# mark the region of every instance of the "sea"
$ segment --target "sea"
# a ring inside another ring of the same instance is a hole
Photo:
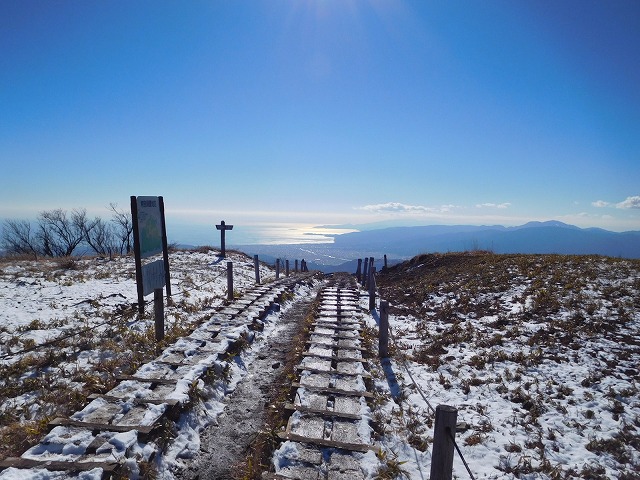
[[[234,227],[226,232],[226,246],[231,247],[241,245],[275,245],[298,244],[314,244],[333,243],[336,235],[358,231],[357,230],[320,225],[295,223],[278,223],[234,224],[228,223]],[[215,225],[180,224],[167,222],[167,235],[169,242],[183,245],[202,246],[206,245],[215,246],[220,246],[220,231],[216,230]]]
[[[323,225],[292,223],[261,223],[257,224],[233,224],[233,229],[226,231],[226,248],[239,250],[249,255],[259,255],[260,259],[272,263],[276,259],[296,261],[304,259],[312,268],[328,271],[333,267],[356,261],[369,253],[352,250],[343,250],[334,245],[334,236],[357,231],[353,229],[339,228]],[[220,247],[220,231],[216,230],[215,225],[207,226],[191,224],[171,224],[167,222],[168,241],[182,248],[201,246]]]

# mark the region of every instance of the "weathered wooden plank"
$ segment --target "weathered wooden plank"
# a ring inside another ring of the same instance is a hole
[[[362,321],[349,319],[349,320],[340,319],[325,317],[315,317],[317,318],[313,321],[313,325],[322,324],[323,327],[325,324],[342,326],[343,327],[354,327],[358,329],[363,329],[363,325]]]
[[[361,444],[355,444],[323,439],[317,438],[309,438],[286,432],[281,432],[277,434],[280,439],[303,443],[308,443],[321,446],[365,453],[369,451],[378,451],[376,446]]]
[[[331,328],[335,330],[352,331],[356,331],[361,332],[362,328],[354,325],[358,324],[345,324],[337,322],[323,321],[317,321],[312,323],[313,327],[318,327]]]
[[[321,298],[322,303],[341,304],[353,306],[358,307],[360,296],[340,295],[338,298],[334,295],[322,295]]]
[[[48,423],[50,427],[60,426],[69,426],[85,428],[90,430],[101,431],[126,432],[134,430],[138,431],[139,433],[146,434],[150,433],[155,427],[155,425],[145,426],[139,426],[117,425],[98,423],[86,422],[78,421],[66,418],[57,418]]]
[[[313,357],[326,360],[333,360],[343,362],[357,362],[366,363],[366,359],[362,358],[338,357],[338,356],[321,355],[307,352],[303,352],[303,357]]]
[[[156,378],[146,377],[142,377],[131,375],[119,375],[114,378],[120,381],[129,380],[136,381],[144,383],[160,384],[167,385],[175,385],[179,379]]]
[[[344,312],[339,312],[327,310],[321,310],[318,315],[318,318],[337,319],[339,322],[342,319],[352,319],[357,316],[352,313]]]
[[[92,394],[87,397],[90,400],[94,400],[98,398],[101,398],[111,402],[117,401],[121,401],[125,402],[132,401],[136,405],[145,405],[150,404],[157,405],[166,404],[172,407],[181,402],[175,399],[151,399],[135,397],[119,397],[111,395],[105,394]]]
[[[42,468],[54,471],[65,471],[78,472],[92,470],[96,468],[101,468],[105,472],[115,472],[122,464],[115,462],[105,462],[77,461],[73,462],[42,460],[42,461],[17,457],[8,457],[0,462],[0,470],[12,467],[18,469]]]
[[[362,417],[359,415],[345,412],[333,411],[308,407],[287,403],[284,409],[298,411],[302,413],[307,413],[320,415],[324,417],[335,417],[347,419],[352,420],[360,420]]]
[[[191,366],[196,365],[199,361],[199,360],[194,362],[184,361],[180,361],[160,360],[155,360],[156,363],[174,367]],[[185,357],[185,360],[187,360],[191,357]]]
[[[318,319],[326,318],[335,321],[362,321],[362,315],[356,312],[336,311],[335,310],[321,309],[318,313],[316,317]]]
[[[360,340],[360,337],[356,335],[349,335],[342,333],[333,334],[313,331],[311,334],[313,336],[319,336],[327,338],[331,338],[337,340],[342,340],[340,339],[349,340]]]
[[[321,387],[293,382],[292,385],[293,388],[304,388],[311,391],[317,392],[321,392],[334,395],[339,395],[372,398],[373,394],[369,392],[365,391],[351,391],[340,389],[325,387]]]
[[[320,472],[308,467],[291,465],[284,468],[286,475],[274,474],[275,473],[266,474],[262,474],[261,478],[264,480],[319,480],[320,476]]]
[[[361,347],[350,346],[346,345],[346,346],[330,343],[325,343],[313,341],[307,341],[306,344],[309,345],[343,350],[349,350],[365,352],[368,350]],[[353,338],[349,340],[354,340]]]
[[[318,369],[306,367],[302,365],[299,365],[294,368],[300,371],[307,371],[311,373],[321,374],[325,374],[339,376],[355,377],[359,376],[363,378],[371,378],[370,374],[366,372],[350,373],[352,372],[342,372],[338,370],[328,370]]]

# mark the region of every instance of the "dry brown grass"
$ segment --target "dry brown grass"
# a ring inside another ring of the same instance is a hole
[[[552,463],[547,457],[548,451],[558,451],[566,437],[559,441],[559,433],[543,431],[544,419],[556,412],[559,418],[566,418],[582,401],[593,402],[595,394],[604,410],[582,409],[577,418],[567,419],[567,425],[583,435],[587,449],[618,464],[619,478],[638,478],[638,427],[633,421],[640,378],[636,360],[640,354],[640,342],[634,334],[640,308],[640,261],[595,256],[541,255],[496,255],[484,252],[421,255],[408,262],[389,268],[377,278],[381,296],[392,304],[392,314],[410,319],[415,331],[410,332],[417,340],[411,361],[426,366],[433,385],[460,395],[461,402],[476,389],[498,398],[504,407],[513,409],[513,425],[532,436],[523,446],[512,442],[501,445],[507,453],[497,469],[515,476],[543,474],[550,478],[605,478],[605,470],[594,463],[575,469]],[[538,373],[541,365],[572,368],[583,363],[592,359],[587,377],[576,382],[587,390],[579,395],[570,387]],[[468,447],[484,444],[490,430],[510,427],[485,423],[474,427],[461,441]],[[612,435],[602,435],[592,429],[602,414],[621,424],[620,431]],[[606,379],[619,379],[625,386],[605,394],[604,402],[598,386]],[[610,345],[604,352],[602,345]]]

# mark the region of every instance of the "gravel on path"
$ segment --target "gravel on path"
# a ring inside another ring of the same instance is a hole
[[[239,466],[244,463],[252,443],[267,419],[267,410],[271,393],[281,386],[277,383],[292,347],[292,341],[301,327],[315,299],[315,295],[301,298],[294,299],[292,304],[282,312],[275,329],[264,342],[258,338],[246,355],[236,358],[236,362],[245,362],[240,366],[246,369],[247,373],[229,397],[224,411],[218,418],[217,425],[211,425],[201,433],[201,450],[188,467],[179,477],[183,480],[197,480],[201,479],[220,480],[238,479]]]

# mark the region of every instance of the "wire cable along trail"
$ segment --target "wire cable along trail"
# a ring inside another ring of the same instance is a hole
[[[414,387],[428,407],[431,414],[435,417],[436,413],[436,409],[435,409],[418,383],[417,383],[410,370],[405,359],[401,356],[397,359],[409,377]],[[472,480],[476,480],[462,452],[455,439],[454,432],[448,432],[452,441],[456,451],[464,465],[469,476]],[[395,347],[396,351],[399,350],[396,338],[393,332],[393,328],[389,324],[389,336]]]

